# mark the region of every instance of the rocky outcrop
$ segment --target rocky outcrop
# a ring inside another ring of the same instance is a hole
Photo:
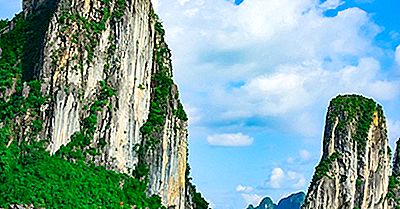
[[[317,167],[306,197],[305,203],[301,208],[306,209],[343,209],[347,208],[372,209],[383,209],[388,208],[386,196],[388,191],[388,183],[390,172],[390,149],[388,146],[385,117],[381,106],[375,103],[372,99],[368,99],[361,96],[353,95],[339,96],[331,101],[327,114],[323,144],[323,153],[321,161]]]
[[[396,148],[393,159],[393,164],[392,175],[395,176],[400,176],[400,139],[399,139],[396,144]]]
[[[388,196],[387,194],[389,208],[394,209],[396,209],[400,207],[400,198],[399,200],[400,194],[400,139],[399,139],[396,144],[396,148],[395,153],[393,159],[393,167],[392,174],[389,179],[389,187]]]
[[[304,192],[300,192],[298,193],[292,194],[289,196],[281,199],[277,205],[273,203],[272,199],[268,197],[264,198],[256,208],[252,205],[249,206],[248,209],[300,209],[302,205],[304,202],[305,196]]]
[[[36,11],[37,11],[37,9],[45,3],[51,3],[51,1],[45,0],[23,0],[22,2],[22,6],[25,16],[26,16]],[[55,2],[54,0],[53,2]]]
[[[35,57],[34,64],[25,69],[27,79],[35,78],[42,81],[42,91],[49,99],[41,109],[44,130],[38,136],[42,139],[49,139],[48,149],[51,153],[63,156],[68,152],[79,149],[98,164],[120,172],[130,174],[144,163],[149,166],[149,194],[160,195],[165,206],[169,208],[184,209],[186,202],[186,180],[185,176],[187,159],[187,117],[180,102],[177,86],[172,82],[172,73],[171,54],[164,40],[164,30],[149,0],[61,0],[57,1],[47,0],[23,0],[24,15],[32,14],[47,17],[48,24],[44,24],[43,35],[40,42],[34,50]]]

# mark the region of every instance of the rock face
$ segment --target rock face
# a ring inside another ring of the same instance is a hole
[[[260,203],[259,206],[255,207],[252,205],[249,206],[248,209],[300,209],[303,203],[304,203],[305,195],[303,192],[298,192],[300,193],[293,194],[280,200],[278,204],[277,205],[273,203],[273,201],[268,197],[264,198]]]
[[[185,205],[187,149],[187,118],[179,99],[177,87],[172,80],[172,68],[168,46],[164,41],[164,30],[153,10],[150,0],[23,0],[23,6],[25,15],[36,13],[50,17],[48,25],[44,30],[44,36],[36,54],[40,60],[31,66],[30,75],[26,75],[27,79],[36,78],[43,81],[42,91],[50,99],[42,109],[45,130],[39,136],[49,140],[48,150],[52,153],[60,152],[74,137],[91,135],[91,141],[80,149],[86,152],[97,150],[101,154],[93,155],[95,162],[110,169],[130,174],[141,163],[146,162],[149,166],[149,193],[160,195],[165,206],[169,208],[184,209]]]
[[[396,209],[400,208],[400,199],[397,197],[400,197],[400,139],[399,139],[396,144],[397,144],[396,149],[394,156],[393,163],[393,167],[392,174],[389,180],[389,187],[388,196],[387,194],[388,200],[389,208]]]
[[[388,146],[385,117],[381,106],[377,104],[372,100],[360,96],[352,95],[347,96],[339,96],[331,101],[327,115],[323,144],[323,153],[321,161],[317,167],[311,184],[308,191],[305,202],[301,209],[351,209],[355,208],[364,209],[383,209],[388,208],[386,196],[388,191],[388,183],[390,172],[390,149]]]
[[[44,3],[49,3],[49,1],[45,0],[23,0],[22,5],[23,10],[26,16],[34,12]]]
[[[393,159],[393,166],[392,175],[395,176],[400,176],[400,139],[399,139],[396,144],[396,148],[395,153]]]

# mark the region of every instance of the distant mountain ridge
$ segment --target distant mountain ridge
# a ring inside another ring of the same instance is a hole
[[[256,208],[252,205],[249,205],[247,209],[300,209],[305,199],[305,194],[304,192],[300,192],[291,195],[285,198],[281,199],[277,205],[273,203],[272,199],[269,197],[265,197]]]

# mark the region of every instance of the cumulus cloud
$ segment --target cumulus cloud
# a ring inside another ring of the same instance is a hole
[[[340,0],[327,0],[321,4],[320,7],[325,10],[328,9],[328,10],[331,9],[335,9],[341,5],[344,4],[344,1]]]
[[[303,176],[298,179],[298,181],[292,186],[296,189],[301,189],[305,187],[307,183],[306,180],[304,176]]]
[[[210,0],[160,0],[159,12],[166,28],[167,41],[172,49],[175,79],[180,86],[181,96],[187,107],[193,108],[188,113],[197,117],[193,125],[209,133],[250,133],[249,130],[275,130],[291,134],[298,134],[300,138],[320,139],[325,111],[330,99],[341,93],[357,93],[372,97],[382,102],[398,101],[399,85],[395,76],[381,68],[380,58],[387,53],[374,43],[375,38],[382,30],[371,18],[370,14],[359,8],[340,8],[344,0],[317,1],[313,0],[248,0],[237,6],[233,4],[233,0],[220,1]],[[252,144],[253,139],[235,134],[210,135],[206,140],[213,146],[240,146]],[[284,181],[279,181],[277,169],[275,175],[275,187],[280,187],[279,192],[284,188],[292,188],[304,185],[306,181],[299,170],[295,179],[290,179],[289,171],[282,167]],[[340,10],[333,16],[325,17],[326,11],[332,9]],[[292,166],[298,163],[299,155],[287,160]],[[269,177],[263,186],[268,189],[273,188]],[[257,199],[253,192],[246,193],[246,199]]]
[[[387,122],[388,128],[388,132],[389,138],[394,145],[395,140],[396,142],[400,137],[400,121],[388,119]]]
[[[247,205],[251,204],[254,205],[258,205],[260,201],[261,201],[263,197],[259,195],[255,194],[241,194],[242,197],[245,201]]]
[[[395,53],[395,59],[398,65],[400,65],[400,45],[398,46],[397,47]]]
[[[236,187],[236,191],[242,193],[248,193],[253,191],[254,189],[253,187],[241,185],[239,185]]]
[[[285,172],[282,168],[278,167],[272,170],[271,175],[267,183],[267,188],[278,189],[302,189],[306,184],[306,180],[303,174],[299,173],[295,171],[290,171]]]
[[[248,146],[252,145],[253,141],[253,138],[242,133],[238,133],[234,134],[217,134],[208,136],[207,139],[208,143],[213,146],[217,146],[234,147],[239,147]]]
[[[195,125],[197,123],[201,120],[201,114],[199,109],[193,106],[189,105],[185,105],[185,109],[189,117],[188,116],[191,125]]]
[[[252,204],[253,205],[258,205],[258,204],[262,199],[263,198],[262,196],[255,193],[256,192],[254,188],[250,186],[246,186],[239,184],[236,188],[236,192],[240,193],[240,195],[244,201],[245,201],[246,205]]]
[[[240,96],[242,102],[236,103],[230,102],[233,117],[236,114],[249,114],[246,116],[251,116],[255,114],[260,114],[264,116],[271,116],[280,115],[292,112],[301,111],[305,108],[314,105],[314,102],[321,98],[329,98],[335,96],[338,92],[345,93],[361,93],[382,100],[388,100],[396,98],[399,89],[397,83],[377,79],[380,68],[378,61],[372,58],[361,58],[358,64],[345,66],[338,71],[331,71],[324,69],[321,63],[316,62],[304,63],[296,65],[285,65],[279,66],[275,72],[255,77],[248,82],[231,93],[233,99]],[[249,112],[244,113],[245,109]],[[229,98],[229,94],[225,98]]]
[[[283,181],[285,178],[285,174],[282,168],[274,168],[272,171],[271,177],[270,178],[269,183],[272,188],[277,189],[281,188],[281,185]]]
[[[312,159],[313,159],[313,155],[309,151],[305,149],[300,149],[302,150],[299,150],[296,156],[291,156],[287,158],[286,163],[291,164],[302,165],[310,163],[314,163]]]
[[[167,38],[173,49],[176,80],[181,86],[182,97],[189,105],[200,110],[201,119],[195,125],[224,124],[228,121],[239,121],[255,117],[268,118],[273,117],[292,131],[297,132],[304,136],[318,136],[320,132],[321,113],[315,113],[314,108],[326,106],[330,98],[340,93],[361,93],[378,99],[387,101],[396,99],[399,91],[397,82],[381,76],[380,62],[372,55],[381,53],[380,49],[374,45],[374,37],[382,30],[370,18],[366,12],[358,8],[350,8],[340,11],[333,17],[324,17],[324,11],[338,7],[342,4],[343,0],[329,0],[322,3],[312,0],[272,0],[268,1],[260,0],[245,1],[238,7],[227,1],[195,0],[177,2],[167,0],[160,8],[163,20],[168,29]],[[187,18],[176,16],[172,11],[182,11]],[[299,120],[304,122],[298,123],[292,122]]]
[[[303,188],[306,184],[306,180],[304,176],[303,175],[293,171],[288,171],[287,173],[288,179],[292,181],[293,182],[292,187],[294,189],[299,189]]]

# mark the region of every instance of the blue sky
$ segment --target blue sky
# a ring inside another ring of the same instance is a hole
[[[383,1],[360,0],[354,1],[331,0],[327,1],[303,0],[245,0],[238,5],[238,1],[192,0],[160,0],[154,2],[167,30],[167,39],[172,50],[176,80],[191,118],[190,133],[190,158],[195,182],[216,209],[240,209],[251,203],[256,203],[264,196],[270,196],[276,201],[293,192],[306,190],[321,153],[321,144],[326,108],[331,98],[341,93],[358,93],[374,98],[384,106],[388,121],[391,143],[400,135],[399,89],[400,49],[396,60],[396,49],[400,42],[400,13],[396,11],[400,3],[393,0]]]
[[[321,2],[314,0],[168,0],[152,0],[164,23],[168,43],[173,52],[174,76],[179,86],[184,104],[190,117],[190,160],[194,182],[216,209],[243,209],[250,203],[256,203],[264,196],[271,196],[275,201],[293,192],[306,190],[321,152],[321,141],[326,109],[330,99],[340,93],[359,93],[374,98],[384,106],[392,145],[395,139],[400,136],[400,113],[399,109],[400,83],[400,25],[399,1],[394,0],[330,0]],[[0,0],[0,18],[10,17],[20,9],[20,2]]]

